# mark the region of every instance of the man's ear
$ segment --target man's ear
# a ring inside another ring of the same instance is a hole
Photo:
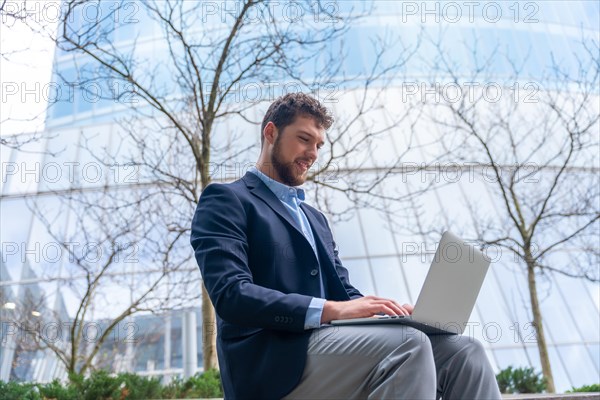
[[[272,122],[268,122],[265,127],[263,131],[263,136],[264,134],[265,141],[272,145],[274,144],[276,137],[278,132],[276,127]]]

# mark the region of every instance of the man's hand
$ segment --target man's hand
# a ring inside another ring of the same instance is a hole
[[[413,306],[408,304],[401,305],[394,300],[373,296],[367,296],[362,298],[346,301],[327,301],[325,302],[321,319],[321,323],[328,323],[332,320],[346,319],[368,317],[381,313],[388,315],[402,315],[404,316],[411,315],[413,311]]]

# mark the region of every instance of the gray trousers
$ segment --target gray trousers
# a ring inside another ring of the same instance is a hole
[[[401,325],[331,326],[314,330],[309,343],[307,361],[300,383],[285,399],[436,399],[474,399],[481,400],[501,398],[494,374],[482,345],[475,339],[467,336],[449,335],[428,336],[417,330]]]

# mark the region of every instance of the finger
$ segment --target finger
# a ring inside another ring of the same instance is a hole
[[[408,312],[408,311],[405,306],[405,304],[401,305],[397,302],[393,300],[391,300],[397,307],[403,309]]]
[[[414,306],[410,304],[403,304],[402,307],[408,311],[411,316],[414,310]]]
[[[402,306],[396,302],[392,300],[387,300],[385,303],[386,305],[396,311],[396,315],[408,315],[408,311]]]
[[[382,306],[390,310],[392,310],[392,314],[389,315],[394,315],[405,316],[409,315],[408,311],[401,306],[397,306],[394,302],[390,301],[385,301],[380,303],[381,305]]]
[[[394,304],[394,305],[397,309],[401,309],[408,313],[407,315],[411,313],[412,307],[412,306],[408,305],[411,309],[411,310],[405,307],[407,305],[405,304],[402,305],[396,301],[392,299],[384,299],[386,300]]]
[[[379,310],[379,312],[381,312],[387,315],[394,316],[399,315],[397,311],[389,307],[384,304],[381,304]]]
[[[401,307],[402,313],[400,314],[397,315],[407,316],[411,314],[405,309],[405,308]]]

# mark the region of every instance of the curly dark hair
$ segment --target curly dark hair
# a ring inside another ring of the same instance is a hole
[[[276,99],[269,107],[263,119],[261,127],[261,145],[264,144],[264,135],[262,134],[266,125],[271,121],[280,132],[287,126],[293,123],[298,116],[303,116],[313,118],[319,127],[325,130],[329,129],[334,120],[329,110],[325,107],[316,99],[304,93],[290,93]]]

